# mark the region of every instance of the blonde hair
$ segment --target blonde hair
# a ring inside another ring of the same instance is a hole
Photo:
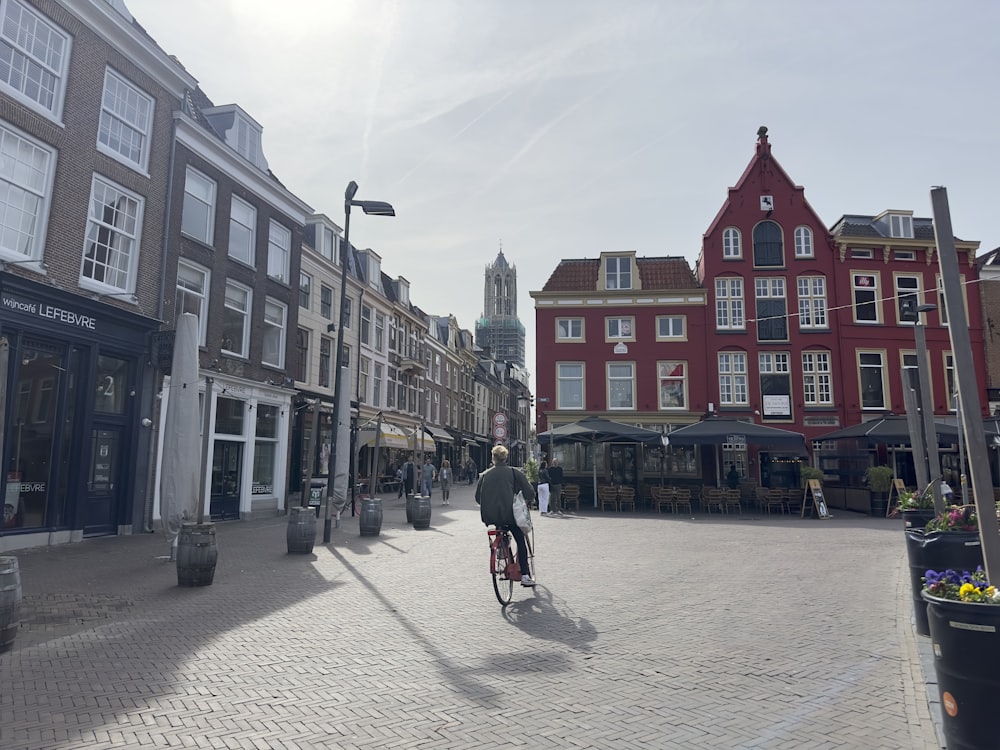
[[[495,461],[503,463],[507,461],[509,454],[508,450],[502,445],[496,445],[492,450],[492,456]]]

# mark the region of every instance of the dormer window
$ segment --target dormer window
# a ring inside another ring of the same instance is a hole
[[[241,155],[259,169],[266,171],[268,166],[262,152],[262,127],[237,105],[233,104],[204,110],[205,117],[224,138],[228,146]]]
[[[611,256],[605,259],[606,285],[606,289],[610,290],[621,289],[632,289],[631,258]]]
[[[890,230],[890,236],[894,238],[900,238],[913,239],[913,233],[912,216],[900,214],[889,214]]]
[[[381,259],[375,254],[369,251],[367,255],[367,262],[368,282],[371,287],[377,290],[381,290],[381,274],[380,263]]]

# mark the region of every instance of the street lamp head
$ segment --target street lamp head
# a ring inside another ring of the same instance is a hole
[[[349,182],[349,183],[345,191],[345,201],[349,203],[352,201],[358,189],[358,184],[353,180]]]
[[[927,303],[916,306],[916,313],[922,313],[932,311],[937,309],[937,305],[930,303]]]
[[[350,204],[361,208],[365,214],[383,216],[395,216],[394,207],[390,204],[383,201],[351,201]]]

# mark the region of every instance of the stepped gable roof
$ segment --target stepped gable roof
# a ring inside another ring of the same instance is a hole
[[[692,289],[700,286],[686,259],[682,257],[657,257],[653,258],[635,258],[642,290]],[[568,292],[597,291],[600,259],[567,259],[560,262],[542,289],[543,292]]]

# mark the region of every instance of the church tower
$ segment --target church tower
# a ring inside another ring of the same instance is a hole
[[[516,267],[509,264],[501,249],[494,262],[485,268],[484,309],[482,316],[476,323],[476,344],[481,348],[489,348],[492,358],[498,361],[509,362],[525,367],[525,329],[517,315],[517,294]]]

